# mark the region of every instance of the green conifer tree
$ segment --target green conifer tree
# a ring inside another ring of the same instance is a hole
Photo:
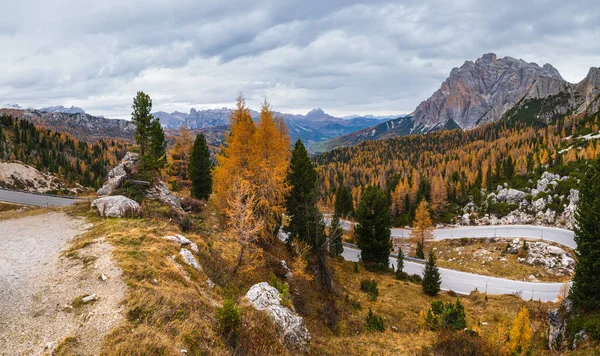
[[[355,233],[358,240],[358,246],[361,250],[361,257],[362,261],[368,264],[378,264],[387,267],[389,263],[389,256],[392,246],[390,238],[391,234],[390,225],[390,210],[388,200],[384,192],[379,187],[373,186],[369,186],[365,190],[358,208],[356,212],[356,219],[358,223],[355,228]]]
[[[404,264],[404,253],[401,247],[399,250],[397,256],[397,264],[395,272],[395,278],[401,280],[405,278],[406,274],[403,270]]]
[[[147,155],[149,158],[150,165],[152,169],[156,170],[160,170],[164,168],[167,162],[166,156],[167,140],[166,142],[164,131],[160,124],[160,120],[158,118],[154,118],[150,125],[150,134],[149,149]]]
[[[429,252],[429,257],[425,265],[424,271],[424,275],[422,283],[422,287],[424,292],[428,295],[435,296],[440,292],[441,278],[438,268],[436,264],[436,257],[433,251]]]
[[[210,159],[210,154],[204,134],[199,134],[196,138],[190,154],[190,158],[188,172],[192,184],[191,189],[191,196],[200,199],[208,199],[212,191],[212,178],[211,173],[212,167],[212,163]]]
[[[577,245],[576,252],[578,257],[571,292],[571,298],[576,306],[587,310],[596,309],[600,306],[600,205],[600,159],[594,161],[587,171],[580,189],[580,200],[577,208],[575,217],[576,221],[574,238]]]
[[[289,219],[288,230],[292,239],[297,239],[307,242],[314,249],[318,249],[324,244],[326,236],[323,218],[317,206],[318,197],[317,182],[317,173],[305,147],[300,139],[295,144],[290,163],[290,169],[287,178],[287,182],[291,188],[290,192],[286,198],[286,208]]]

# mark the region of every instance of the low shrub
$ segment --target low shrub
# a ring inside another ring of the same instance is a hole
[[[186,197],[181,200],[181,205],[184,211],[191,213],[201,213],[206,205],[206,201],[197,199],[191,197]]]
[[[360,290],[368,294],[370,300],[372,301],[376,301],[378,297],[379,291],[378,292],[377,282],[374,280],[362,280],[361,283]]]
[[[241,324],[240,309],[236,307],[235,302],[230,298],[225,298],[222,307],[217,308],[217,317],[218,329],[226,339],[231,346],[236,343],[238,338]]]
[[[181,219],[179,223],[180,228],[182,231],[183,232],[188,232],[192,230],[193,228],[193,222],[192,218],[188,215],[184,215]]]
[[[371,332],[376,331],[382,332],[385,330],[385,326],[382,317],[374,314],[370,308],[369,311],[366,317],[365,322],[365,326],[366,330]]]
[[[430,329],[433,330],[445,329],[460,330],[466,328],[466,317],[464,307],[457,298],[456,303],[449,302],[444,304],[442,301],[435,301],[431,303],[431,308],[427,311],[426,322]]]

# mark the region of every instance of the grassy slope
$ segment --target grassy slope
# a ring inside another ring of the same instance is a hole
[[[435,342],[439,334],[425,330],[420,326],[419,313],[427,309],[433,300],[452,301],[459,297],[445,293],[435,298],[424,295],[419,285],[395,280],[391,274],[374,274],[360,267],[358,273],[354,273],[354,264],[338,259],[329,259],[337,283],[338,293],[336,297],[327,296],[314,282],[303,278],[296,258],[289,254],[284,244],[279,243],[248,251],[238,276],[232,277],[230,272],[238,253],[238,243],[222,231],[217,216],[209,209],[196,219],[194,232],[183,234],[199,245],[200,253],[197,257],[204,268],[204,272],[198,272],[185,265],[178,254],[180,247],[161,237],[180,232],[178,225],[169,220],[168,211],[156,206],[146,206],[147,216],[141,219],[101,219],[89,212],[87,206],[74,207],[78,214],[86,216],[94,225],[89,232],[76,241],[72,248],[73,252],[95,237],[104,236],[115,247],[114,256],[122,269],[128,288],[128,295],[125,302],[128,320],[105,339],[104,350],[105,355],[136,355],[147,354],[178,355],[181,348],[193,355],[209,355],[230,354],[234,351],[240,354],[285,354],[286,352],[277,341],[276,329],[264,314],[255,311],[241,298],[252,284],[273,279],[281,274],[279,260],[284,258],[292,267],[296,281],[289,285],[294,305],[304,318],[312,336],[311,355],[403,354],[417,352]],[[513,296],[485,296],[479,293],[459,298],[465,306],[468,320],[468,327],[477,329],[487,340],[500,322],[510,324],[521,306],[527,305],[530,310],[535,331],[534,348],[542,354],[545,345],[547,312],[554,304],[523,301]],[[224,340],[217,329],[216,310],[226,296],[233,297],[242,309],[242,324],[240,340],[233,350]],[[364,320],[369,308],[383,317],[387,329],[382,333],[365,331]],[[375,279],[379,284],[379,298],[373,303],[360,289],[361,279]],[[206,282],[207,277],[216,283],[215,289],[211,289]],[[183,271],[168,259],[173,255]]]

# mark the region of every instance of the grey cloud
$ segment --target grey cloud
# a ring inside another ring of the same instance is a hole
[[[0,99],[32,106],[78,105],[98,115],[127,117],[132,96],[139,90],[146,90],[154,99],[156,109],[187,111],[190,106],[209,107],[231,104],[238,90],[244,91],[251,105],[257,106],[266,94],[277,110],[301,112],[317,106],[336,113],[407,113],[438,88],[451,69],[488,52],[534,61],[541,65],[548,62],[558,68],[567,80],[581,80],[591,65],[600,66],[600,23],[600,5],[595,1],[493,1],[465,0],[449,2],[440,0],[383,2],[369,1],[278,0],[258,2],[240,0],[212,1],[108,0],[90,3],[55,0],[40,2],[26,0],[5,5],[8,16],[0,26],[0,47],[5,49],[0,56]]]

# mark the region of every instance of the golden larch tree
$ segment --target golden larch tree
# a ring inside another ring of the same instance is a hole
[[[239,176],[250,183],[251,173],[249,165],[252,145],[252,140],[256,127],[252,119],[250,111],[246,105],[244,97],[241,93],[237,98],[236,106],[230,115],[230,132],[225,139],[225,145],[221,147],[220,153],[216,156],[217,164],[213,172],[213,191],[215,198],[215,205],[223,210],[227,207],[227,198],[232,187],[231,181],[232,177]]]
[[[510,337],[509,346],[512,352],[514,352],[517,354],[526,353],[530,347],[532,336],[532,328],[530,323],[530,319],[528,310],[526,307],[522,307],[513,322],[513,325],[510,331]]]
[[[410,238],[421,241],[422,246],[424,247],[425,240],[433,239],[433,225],[431,217],[429,212],[427,200],[422,200],[419,204],[416,211],[412,229],[410,233]]]
[[[268,101],[265,100],[262,105],[259,122],[252,139],[252,146],[250,164],[250,168],[252,175],[252,180],[256,188],[257,205],[255,210],[265,224],[265,233],[270,234],[281,224],[281,217],[285,209],[285,196],[289,190],[286,181],[290,157],[290,141],[286,126],[282,119],[275,118]]]

